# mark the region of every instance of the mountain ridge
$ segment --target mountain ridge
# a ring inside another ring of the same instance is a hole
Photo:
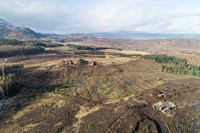
[[[0,18],[0,37],[6,38],[9,39],[26,40],[34,40],[42,38],[50,38],[67,37],[71,36],[76,38],[76,36],[83,36],[87,35],[98,38],[107,39],[113,39],[132,40],[147,40],[166,39],[185,39],[200,40],[200,34],[179,34],[159,33],[152,33],[136,31],[126,31],[106,32],[99,32],[83,33],[69,34],[65,35],[53,34],[45,34],[36,32],[29,28],[16,26],[13,25]]]
[[[29,28],[16,26],[13,25],[0,18],[0,37],[3,37],[9,39],[27,40],[31,40],[36,39],[43,37],[45,37],[45,35],[40,33],[37,33]]]

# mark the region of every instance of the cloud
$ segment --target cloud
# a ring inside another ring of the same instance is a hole
[[[200,3],[198,0],[191,0],[190,2],[187,0],[167,0],[122,0],[83,0],[37,0],[0,0],[0,17],[16,25],[28,27],[40,32],[45,32],[65,34],[66,33],[89,32],[112,31],[124,31],[128,30],[130,31],[134,30],[148,32],[183,33],[200,33],[200,26],[199,28],[200,21],[200,10],[198,6]]]

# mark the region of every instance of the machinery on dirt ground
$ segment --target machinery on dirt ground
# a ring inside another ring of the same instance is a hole
[[[171,116],[173,116],[171,110],[172,109],[177,106],[172,102],[166,101],[160,101],[156,103],[155,103],[152,105],[153,109],[161,111],[161,112],[170,117]]]

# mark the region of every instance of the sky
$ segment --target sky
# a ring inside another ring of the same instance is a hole
[[[131,31],[136,31],[156,33],[200,33],[200,0],[0,0],[0,17],[6,21],[17,26],[28,27],[38,32],[47,33],[65,34],[76,33],[104,32]]]

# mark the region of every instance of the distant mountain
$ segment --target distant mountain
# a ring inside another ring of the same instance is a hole
[[[97,37],[97,38],[116,39],[123,39],[144,40],[163,39],[193,39],[200,40],[200,34],[174,34],[154,33],[149,33],[133,31],[121,31],[117,32],[102,32],[83,34],[77,34],[67,35],[67,38],[71,38],[72,41],[75,38],[77,41],[82,39],[91,38]],[[51,38],[49,39],[58,38],[63,38],[63,36],[66,37],[66,35],[46,34],[44,34],[38,33],[28,28],[23,27],[15,26],[7,22],[0,18],[0,37],[6,38],[9,39],[28,40],[30,40],[42,38]]]
[[[9,23],[0,18],[0,37],[2,37],[10,39],[26,40],[28,40],[37,39],[43,37],[47,36],[46,35],[39,33],[37,33],[32,30],[28,28],[20,27],[12,25]]]
[[[149,33],[133,31],[121,31],[119,32],[104,32],[90,33],[90,35],[92,35],[98,38],[116,39],[127,39],[144,40],[161,39],[196,39],[200,40],[200,34],[172,34],[156,33]]]

